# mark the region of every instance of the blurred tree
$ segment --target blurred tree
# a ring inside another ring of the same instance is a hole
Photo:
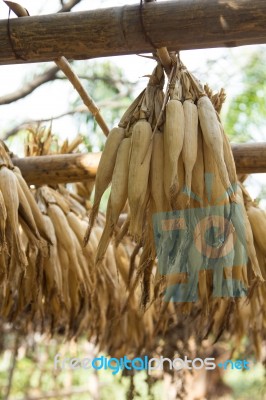
[[[72,63],[72,67],[79,77],[88,93],[96,103],[98,107],[102,108],[101,112],[107,124],[110,128],[117,123],[133,98],[133,94],[134,84],[126,79],[123,71],[117,65],[107,61],[81,61]],[[69,109],[65,112],[61,114],[53,116],[53,120],[62,118],[68,115],[72,115],[73,119],[76,123],[78,132],[84,135],[86,147],[90,151],[98,151],[102,149],[105,139],[105,137],[96,122],[94,118],[73,88],[69,100]],[[25,84],[14,92],[5,95],[0,98],[0,104],[8,104],[26,97],[41,86],[49,82],[59,80],[67,80],[63,73],[59,71],[57,67],[52,66],[50,69],[46,69],[32,78],[31,82],[27,80]],[[16,135],[16,139],[25,137],[26,130],[27,126],[31,126],[49,123],[51,118],[48,114],[46,119],[21,121],[4,133],[3,138],[4,140]]]
[[[225,130],[235,142],[258,141],[265,141],[266,139],[265,125],[266,119],[266,70],[265,66],[266,62],[266,51],[261,51],[264,49],[260,47],[257,51],[253,52],[247,60],[246,64],[242,69],[238,69],[241,76],[242,87],[239,93],[232,98],[228,106],[225,118]]]
[[[126,79],[123,71],[116,65],[108,61],[103,62],[98,62],[90,63],[90,67],[93,72],[93,75],[84,80],[84,85],[90,95],[99,107],[106,122],[110,129],[119,122],[124,112],[133,100],[133,94],[134,84]],[[97,151],[102,149],[105,139],[103,134],[90,112],[82,113],[82,112],[75,115],[78,124],[80,133],[84,133],[85,141],[88,151]],[[86,62],[80,64],[80,77],[85,77],[87,68]],[[74,110],[78,108],[82,105],[82,100],[77,96],[73,103]]]

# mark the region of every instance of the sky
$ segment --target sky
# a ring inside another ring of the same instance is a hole
[[[213,89],[218,90],[222,87],[226,88],[227,100],[224,106],[225,110],[233,96],[240,91],[242,83],[239,77],[239,71],[245,63],[247,57],[257,46],[246,46],[235,48],[223,48],[187,51],[180,52],[183,63],[205,83],[207,82]],[[29,96],[12,104],[0,107],[1,126],[3,131],[16,125],[21,121],[34,119],[51,118],[69,110],[69,104],[76,95],[71,85],[63,81],[56,81],[42,86]],[[35,73],[43,70],[43,64],[16,65],[0,66],[0,97],[19,88],[25,80],[30,81]],[[136,83],[136,94],[145,87],[148,79],[143,76],[150,73],[154,67],[154,62],[138,56],[137,55],[107,58],[120,66],[124,71],[127,79]],[[60,5],[58,0],[21,0],[17,1],[28,10],[31,15],[49,14],[57,11]],[[81,11],[99,8],[135,4],[137,0],[108,0],[98,1],[84,0],[72,10]],[[56,132],[64,137],[74,138],[77,133],[77,127],[69,116],[54,122],[53,126]],[[255,198],[260,189],[260,182],[266,182],[265,174],[258,174],[252,177],[250,187]],[[8,19],[8,7],[0,0],[0,19]],[[46,63],[48,69],[53,63]],[[93,60],[87,62],[89,68]],[[262,139],[258,135],[258,141]]]

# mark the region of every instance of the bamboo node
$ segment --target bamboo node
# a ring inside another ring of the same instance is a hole
[[[143,15],[143,4],[144,6],[143,0],[140,0],[140,5],[139,9],[140,13],[140,20],[142,31],[147,42],[155,49],[156,49],[156,46],[148,33],[145,26]]]

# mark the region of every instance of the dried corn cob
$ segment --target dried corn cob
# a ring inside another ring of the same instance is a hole
[[[185,172],[185,180],[186,190],[190,198],[191,194],[192,172],[197,159],[198,135],[198,114],[196,105],[194,104],[192,100],[185,100],[183,104],[184,114],[184,141],[182,151],[182,155],[184,164]]]
[[[130,216],[131,214],[129,231],[136,241],[140,240],[142,233],[142,215],[145,204],[145,197],[148,185],[152,147],[150,142],[152,137],[152,130],[150,125],[146,120],[142,119],[135,124],[132,133],[132,139],[129,163],[128,190],[128,198],[130,209]]]
[[[0,169],[0,189],[2,193],[4,200],[6,208],[7,214],[7,224],[9,228],[10,233],[14,239],[13,245],[18,264],[23,267],[23,266],[27,265],[27,259],[23,248],[19,231],[18,211],[19,207],[19,198],[17,188],[17,181],[15,175],[7,167],[3,166]]]
[[[228,174],[224,159],[223,143],[223,139],[220,128],[218,119],[214,108],[210,100],[207,96],[203,96],[199,98],[197,103],[199,119],[204,139],[207,145],[213,153],[218,169],[220,178],[223,185],[225,189],[234,201],[233,191],[228,175]]]
[[[102,154],[100,162],[97,171],[95,185],[95,193],[93,205],[90,215],[90,224],[86,233],[84,240],[85,245],[88,242],[91,230],[98,212],[99,207],[102,196],[105,191],[110,184],[115,164],[118,149],[121,142],[125,135],[125,132],[123,128],[113,128],[110,132],[107,138],[104,150]]]
[[[164,130],[164,182],[165,194],[169,203],[173,203],[173,200],[177,193],[178,189],[178,185],[177,164],[179,156],[182,150],[184,138],[184,112],[182,103],[178,100],[170,100],[166,106],[166,112]]]

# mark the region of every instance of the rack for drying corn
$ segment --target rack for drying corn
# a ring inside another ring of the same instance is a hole
[[[18,168],[12,163],[8,149],[1,142],[0,149],[0,314],[2,321],[10,323],[23,334],[34,331],[71,338],[85,334],[103,350],[116,357],[157,352],[165,354],[171,338],[177,350],[181,344],[187,346],[191,337],[199,344],[209,335],[218,341],[222,334],[233,337],[236,347],[245,333],[250,332],[257,357],[261,355],[261,342],[265,339],[266,263],[266,214],[251,199],[243,185],[238,180],[230,144],[221,124],[219,114],[225,98],[224,90],[214,94],[208,86],[203,87],[176,57],[172,56],[166,89],[164,68],[159,60],[150,78],[147,87],[135,100],[123,116],[118,126],[110,131],[99,165],[95,181],[95,194],[92,204],[90,199],[94,182],[76,183],[70,191],[64,184],[29,187]],[[32,133],[27,144],[26,156],[50,155],[52,136],[49,131],[46,136]],[[182,219],[195,227],[203,220],[204,224],[193,239],[187,235],[175,235],[180,227],[176,215],[186,217]],[[111,190],[105,215],[99,212],[101,198],[111,183]],[[216,232],[214,236],[217,240],[210,250],[202,233],[211,229]],[[79,140],[72,143],[65,143],[57,153],[74,152]],[[212,261],[224,257],[225,253],[229,255],[224,266],[215,271]],[[181,285],[187,282],[189,276],[190,283],[176,302],[175,298]],[[195,266],[195,249],[206,256]],[[163,233],[157,238],[159,220]],[[218,207],[220,214],[213,214],[213,206]],[[221,295],[213,296],[214,290]]]

